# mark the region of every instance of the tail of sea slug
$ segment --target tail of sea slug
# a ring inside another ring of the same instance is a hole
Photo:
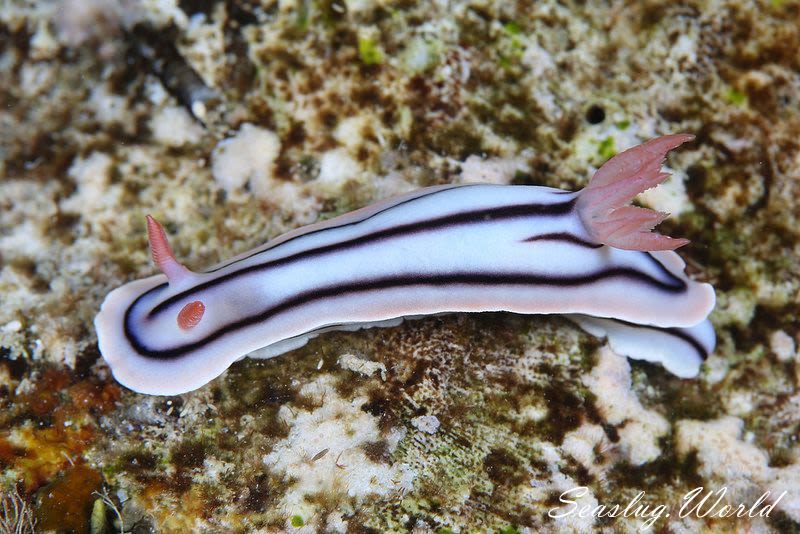
[[[691,134],[674,134],[653,139],[622,152],[609,160],[594,174],[589,183],[580,193],[577,203],[578,213],[588,232],[598,242],[621,249],[646,251],[673,250],[688,243],[686,239],[668,237],[651,231],[654,227],[665,219],[669,214],[629,205],[630,201],[638,194],[663,182],[670,175],[661,171],[661,165],[669,151],[694,138]]]

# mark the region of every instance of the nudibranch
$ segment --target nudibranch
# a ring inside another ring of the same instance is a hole
[[[612,348],[620,355],[657,362],[679,377],[693,377],[715,344],[714,330],[707,318],[716,301],[712,286],[691,280],[684,273],[685,264],[673,250],[687,242],[651,232],[668,214],[628,205],[635,195],[662,182],[668,176],[660,170],[667,153],[693,137],[680,133],[654,139],[614,156],[596,172],[586,187],[577,192],[537,186],[473,184],[429,187],[284,234],[253,250],[202,272],[192,272],[176,260],[161,226],[148,215],[147,226],[153,259],[163,274],[128,283],[108,294],[95,321],[100,350],[118,381],[139,393],[176,394],[196,389],[223,373],[233,362],[261,348],[253,357],[273,357],[306,344],[308,339],[326,331],[398,324],[404,317],[453,312],[505,311],[526,314],[564,314],[593,335],[606,336]]]

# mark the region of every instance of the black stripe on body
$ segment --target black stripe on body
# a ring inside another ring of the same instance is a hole
[[[582,247],[595,249],[597,248],[601,248],[605,245],[585,240],[573,234],[566,232],[560,232],[554,233],[541,234],[529,237],[521,242],[550,241],[555,241],[568,242]]]
[[[246,256],[222,265],[216,268],[204,271],[205,274],[213,273],[268,251],[273,251],[279,247],[301,238],[317,234],[325,231],[344,228],[356,225],[386,212],[399,206],[418,200],[456,189],[482,185],[487,184],[463,184],[450,187],[443,187],[435,191],[405,199],[388,205],[382,209],[358,219],[341,224],[328,226],[300,233],[290,238],[273,245],[266,244],[263,249],[257,250]]]
[[[363,235],[297,252],[284,257],[245,267],[192,287],[165,300],[153,307],[147,317],[153,318],[175,303],[188,297],[193,293],[214,287],[238,276],[264,270],[323,255],[361,247],[386,239],[411,235],[423,232],[429,232],[449,227],[474,224],[521,217],[542,216],[561,216],[568,215],[574,207],[575,199],[569,201],[553,204],[523,204],[469,211],[395,226]],[[679,283],[681,282],[665,269],[665,273]],[[167,287],[165,283],[146,293]],[[323,230],[331,230],[342,227],[331,227]],[[143,295],[130,306],[135,306]]]
[[[584,275],[559,277],[524,273],[482,273],[466,272],[442,274],[427,274],[405,275],[371,279],[308,290],[268,308],[258,314],[238,320],[222,327],[200,340],[170,349],[160,350],[151,350],[144,346],[131,329],[132,304],[126,312],[124,322],[124,333],[129,343],[136,352],[145,357],[157,359],[174,359],[193,351],[226,335],[236,331],[268,320],[280,314],[323,299],[348,296],[380,290],[419,286],[445,287],[459,285],[505,288],[509,286],[542,286],[571,287],[595,283],[614,278],[625,278],[634,282],[639,281],[662,289],[667,292],[678,293],[685,289],[685,285],[681,280],[681,285],[676,286],[667,284],[635,269],[627,268],[612,268]]]

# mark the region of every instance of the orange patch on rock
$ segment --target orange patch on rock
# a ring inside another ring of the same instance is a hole
[[[37,511],[37,527],[43,531],[52,530],[59,532],[73,532],[77,534],[88,533],[93,503],[96,497],[93,492],[100,491],[103,480],[100,473],[85,465],[76,465],[66,471],[63,475],[50,484],[39,491]]]
[[[83,452],[93,440],[94,432],[90,427],[70,428],[62,428],[32,429],[27,427],[18,429],[15,435],[15,455],[10,464],[20,471],[26,490],[36,489],[51,480],[62,470],[70,467],[72,463],[79,462]]]

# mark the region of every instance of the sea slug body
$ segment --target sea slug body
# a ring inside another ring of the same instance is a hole
[[[135,391],[152,394],[177,394],[198,388],[221,374],[235,361],[260,348],[256,357],[272,357],[301,346],[324,331],[396,324],[404,317],[453,312],[509,311],[519,313],[564,314],[592,334],[606,336],[616,353],[657,362],[680,377],[695,377],[704,358],[713,350],[716,336],[707,318],[716,301],[712,286],[688,279],[681,258],[672,250],[687,242],[650,232],[667,214],[627,205],[634,196],[666,179],[660,168],[667,152],[693,137],[679,134],[656,138],[617,155],[599,169],[586,188],[575,193],[546,187],[473,184],[427,188],[370,206],[328,221],[300,228],[204,272],[194,273],[176,261],[161,225],[148,216],[148,231],[153,257],[163,274],[126,284],[108,294],[95,321],[100,349],[118,381]]]

